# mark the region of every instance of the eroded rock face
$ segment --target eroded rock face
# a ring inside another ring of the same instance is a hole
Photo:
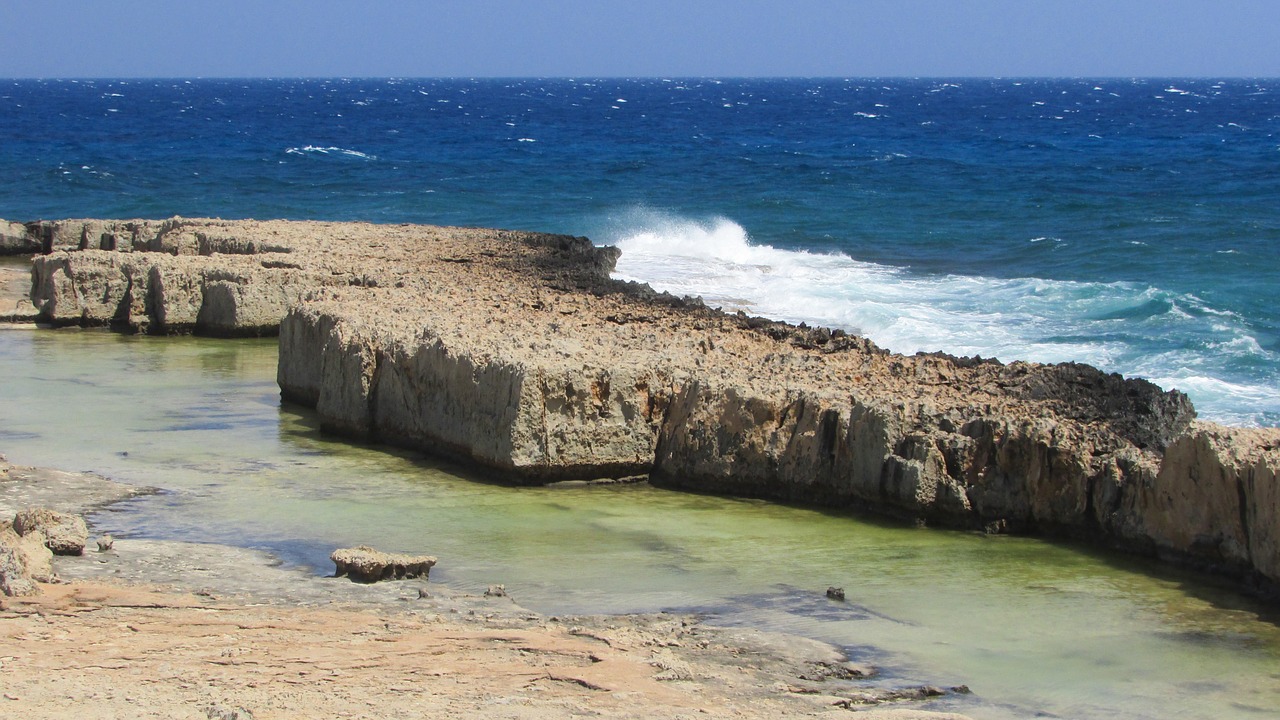
[[[68,555],[82,555],[88,536],[87,526],[82,517],[45,508],[27,508],[18,511],[13,521],[13,529],[18,535],[23,537],[35,535],[42,537],[44,545],[55,554]]]
[[[40,243],[34,238],[28,235],[27,229],[24,225],[3,220],[0,220],[0,255],[27,255],[40,252]]]
[[[1201,422],[1170,445],[1155,481],[1142,489],[1143,529],[1161,552],[1184,556],[1209,567],[1229,567],[1243,573],[1255,571],[1272,580],[1280,577],[1280,462],[1280,433],[1248,429],[1231,429]]]
[[[419,556],[395,553],[384,553],[366,545],[353,548],[336,549],[330,556],[336,567],[335,577],[347,576],[353,581],[370,583],[378,581],[427,577],[430,570],[437,562],[436,557],[423,555]]]

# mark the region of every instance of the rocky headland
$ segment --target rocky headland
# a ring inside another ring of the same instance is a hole
[[[1183,394],[1077,364],[1047,365],[934,355],[901,356],[843,332],[731,314],[608,277],[618,252],[575,237],[479,229],[332,223],[171,219],[163,221],[78,220],[7,225],[5,247],[39,251],[32,264],[30,302],[40,323],[110,326],[133,332],[280,336],[278,381],[284,398],[315,408],[326,430],[420,449],[473,463],[519,483],[645,475],[661,486],[871,510],[938,525],[1077,538],[1209,569],[1274,595],[1280,579],[1280,430],[1230,428],[1198,421]]]

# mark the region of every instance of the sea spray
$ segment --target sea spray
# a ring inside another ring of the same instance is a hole
[[[1233,424],[1273,424],[1280,407],[1280,390],[1248,377],[1248,365],[1280,363],[1277,354],[1262,347],[1240,315],[1215,308],[1197,296],[1132,282],[1088,282],[925,273],[857,260],[841,253],[818,253],[782,249],[754,241],[742,226],[726,217],[692,218],[642,207],[617,214],[601,239],[623,250],[615,277],[647,282],[658,290],[700,297],[711,306],[789,321],[824,325],[861,333],[890,350],[905,353],[940,351],[956,354],[1047,362],[1085,362],[1106,370],[1150,379],[1167,388],[1189,393],[1203,417]]]

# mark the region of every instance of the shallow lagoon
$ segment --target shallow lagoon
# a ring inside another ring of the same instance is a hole
[[[281,405],[275,383],[276,342],[128,337],[98,331],[0,330],[0,448],[12,462],[93,471],[127,482],[156,486],[165,492],[119,505],[93,518],[100,528],[117,534],[227,543],[269,549],[290,564],[331,572],[327,555],[334,547],[365,542],[390,550],[430,552],[442,558],[431,579],[470,591],[502,582],[520,603],[546,613],[696,610],[718,621],[795,632],[845,645],[853,657],[885,668],[885,683],[969,684],[975,694],[934,704],[982,718],[1261,718],[1280,713],[1280,630],[1264,608],[1203,580],[1121,557],[1036,540],[910,528],[838,513],[629,486],[560,489],[507,487],[414,453],[349,444],[318,434],[313,416],[299,408]],[[849,602],[835,604],[822,596],[827,585],[844,586]]]

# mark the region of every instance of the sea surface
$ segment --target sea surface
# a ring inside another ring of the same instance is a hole
[[[0,80],[0,218],[196,216],[354,220],[491,226],[578,234],[624,249],[617,274],[733,310],[860,331],[888,349],[1045,361],[1081,361],[1187,392],[1205,418],[1241,425],[1280,426],[1280,87],[1280,81],[1244,79],[644,79]]]

